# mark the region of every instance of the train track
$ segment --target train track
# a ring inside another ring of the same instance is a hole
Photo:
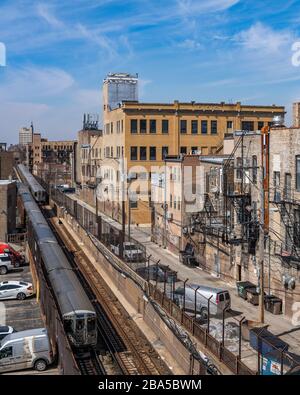
[[[86,353],[81,354],[78,352],[75,359],[80,370],[82,375],[105,375],[106,373],[105,368],[104,368],[102,363],[99,359],[94,349],[92,349],[88,352],[84,352]]]
[[[51,220],[49,216],[49,211],[43,208],[42,211],[51,229],[55,235],[59,244],[67,257],[74,271],[77,275],[94,307],[97,314],[97,328],[99,333],[117,366],[119,365],[118,360],[114,356],[114,350],[122,351],[125,350],[125,346],[114,330],[108,319],[106,318],[101,310],[101,306],[97,302],[96,297],[82,273],[79,271],[73,255],[66,246],[59,232],[57,232],[56,228]],[[74,356],[82,375],[102,375],[107,373],[102,363],[94,349],[90,348],[89,352],[74,351]],[[119,366],[117,372],[124,373]]]
[[[97,313],[98,323],[98,328],[114,360],[120,368],[122,373],[128,375],[149,375],[172,374],[169,369],[161,359],[150,343],[131,318],[109,288],[98,271],[96,271],[94,266],[86,256],[72,236],[62,224],[59,227],[60,231],[56,231],[53,218],[50,222],[67,256],[72,257],[74,267],[77,267],[77,272],[83,284],[88,291],[90,300],[94,301],[94,307]]]

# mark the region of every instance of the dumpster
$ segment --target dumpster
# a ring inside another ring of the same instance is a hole
[[[272,351],[272,352],[260,357],[260,374],[263,375],[276,375],[287,374],[293,369],[294,365],[293,361],[284,353],[276,350],[277,351]]]
[[[256,285],[248,281],[240,281],[236,283],[237,287],[237,291],[239,296],[245,300],[247,299],[247,295],[246,290],[250,288],[252,288],[256,289]]]
[[[250,330],[256,328],[263,329],[261,328],[267,329],[269,325],[267,324],[262,324],[259,322],[251,320],[246,320],[242,322],[241,328],[241,332],[243,340],[249,341],[250,339]]]
[[[259,305],[259,294],[256,290],[256,288],[246,288],[247,301],[256,306]]]
[[[269,295],[265,296],[265,309],[275,315],[283,314],[282,313],[282,299],[272,295]]]
[[[264,328],[254,328],[250,330],[250,345],[263,356],[279,350],[282,351],[287,351],[289,346],[288,344]]]

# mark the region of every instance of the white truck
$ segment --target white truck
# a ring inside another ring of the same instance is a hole
[[[123,245],[123,255],[125,260],[127,261],[131,261],[138,262],[143,260],[143,251],[137,247],[134,243],[130,242],[124,242]],[[120,251],[119,250],[119,245],[115,246],[111,244],[111,251],[115,254],[119,256]]]

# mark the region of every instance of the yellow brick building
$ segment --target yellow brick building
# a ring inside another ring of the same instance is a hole
[[[164,155],[172,155],[196,153],[204,155],[222,153],[224,136],[230,134],[235,130],[257,130],[270,123],[275,115],[285,115],[284,107],[274,106],[259,106],[243,105],[239,102],[234,104],[218,103],[181,103],[177,101],[173,103],[141,103],[137,101],[121,101],[117,108],[112,108],[109,104],[108,90],[105,81],[104,85],[103,116],[103,136],[98,144],[101,144],[101,163],[109,163],[109,161],[118,161],[122,158],[126,158],[128,172],[133,167],[138,165],[142,166],[150,173],[152,166],[163,166]],[[151,222],[151,215],[148,202],[140,200],[132,206],[131,213],[132,223],[142,224]],[[108,209],[107,214],[111,215],[114,210],[107,204]],[[126,215],[128,211],[128,201],[126,207]]]

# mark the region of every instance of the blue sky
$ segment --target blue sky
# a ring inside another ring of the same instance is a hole
[[[74,0],[32,1],[28,0],[0,0],[0,41],[7,46],[7,67],[0,67],[0,137],[1,141],[16,142],[18,138],[18,129],[32,120],[38,129],[49,138],[67,139],[76,137],[76,132],[81,126],[82,114],[86,112],[101,113],[101,83],[107,72],[122,71],[140,74],[140,101],[171,101],[175,100],[192,101],[241,101],[246,104],[271,104],[286,105],[289,112],[292,101],[300,100],[300,67],[294,67],[291,60],[293,53],[291,49],[293,43],[300,40],[300,0]]]

